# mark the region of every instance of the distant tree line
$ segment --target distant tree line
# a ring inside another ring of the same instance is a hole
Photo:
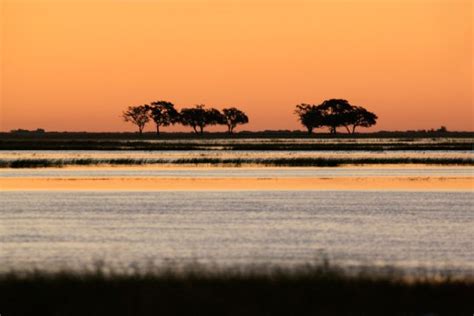
[[[44,134],[46,132],[45,129],[41,128],[38,128],[35,130],[19,129],[11,130],[10,133],[25,134]]]
[[[156,127],[156,133],[159,134],[162,127],[176,124],[180,124],[191,127],[195,133],[200,134],[204,133],[205,127],[211,125],[225,125],[229,134],[233,133],[235,128],[239,125],[245,124],[249,122],[248,116],[242,111],[234,107],[225,108],[221,111],[214,108],[207,108],[202,104],[189,108],[184,108],[179,111],[176,109],[173,103],[166,101],[156,101],[148,104],[137,106],[130,106],[122,114],[124,121],[132,123],[138,127],[139,134],[142,134],[143,130],[148,122],[153,121]]]
[[[351,105],[347,100],[341,99],[331,99],[325,101],[318,105],[313,105],[304,103],[296,105],[295,113],[298,117],[300,122],[307,130],[310,135],[314,129],[326,126],[331,134],[336,134],[339,127],[344,127],[348,133],[353,134],[355,133],[357,127],[369,127],[375,125],[378,117],[373,113],[361,106]]]
[[[248,116],[242,111],[234,107],[225,108],[221,111],[215,108],[207,108],[202,103],[189,108],[184,108],[179,111],[176,109],[173,103],[166,101],[156,101],[149,104],[137,106],[130,106],[122,114],[124,121],[132,123],[138,127],[139,134],[142,134],[145,127],[148,122],[153,121],[156,127],[156,133],[159,134],[162,127],[176,124],[180,124],[191,127],[195,134],[203,134],[206,126],[217,125],[226,125],[228,134],[232,134],[238,125],[247,124],[249,120]],[[324,101],[318,105],[302,103],[296,106],[295,112],[300,122],[307,130],[310,135],[315,129],[326,126],[331,134],[336,134],[338,128],[342,127],[346,129],[349,134],[355,134],[357,127],[370,127],[376,124],[378,116],[361,106],[351,105],[347,100],[341,99],[330,99]]]

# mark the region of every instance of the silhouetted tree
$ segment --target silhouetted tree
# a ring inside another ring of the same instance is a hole
[[[168,126],[176,123],[179,119],[179,114],[172,103],[167,101],[156,101],[151,103],[148,107],[149,112],[151,119],[155,122],[157,135],[160,135],[160,126]]]
[[[446,127],[447,126],[442,126],[436,130],[436,132],[441,133],[447,133],[448,131]]]
[[[205,109],[205,105],[201,104],[202,105],[197,105],[193,108],[183,108],[180,113],[180,122],[185,126],[191,126],[195,133],[203,133],[205,126],[210,125],[223,124],[224,120],[223,116],[220,111],[214,108]]]
[[[375,114],[360,106],[353,106],[351,111],[348,115],[346,128],[348,132],[354,134],[357,126],[365,127],[369,127],[375,125],[378,117]],[[349,125],[353,127],[349,130]]]
[[[350,115],[353,110],[353,106],[349,104],[348,100],[340,99],[329,99],[331,100],[326,100],[317,108],[320,110],[323,117],[323,126],[328,126],[331,134],[336,134],[337,130],[337,127],[350,125]]]
[[[323,117],[321,111],[317,106],[303,103],[296,106],[295,112],[298,116],[298,118],[302,125],[307,128],[308,134],[312,134],[314,129],[322,126],[323,122]]]
[[[206,125],[212,125],[225,124],[225,119],[222,113],[217,109],[213,108],[208,108],[210,109],[206,109]]]
[[[310,135],[316,127],[327,126],[331,134],[336,134],[337,128],[342,126],[345,127],[348,133],[355,133],[355,131],[358,126],[365,127],[369,127],[376,124],[377,116],[373,113],[360,106],[352,106],[347,100],[341,99],[332,99],[323,101],[319,106],[303,103],[296,106],[295,112],[298,116],[299,120],[307,129]]]
[[[229,134],[232,134],[234,129],[237,125],[246,124],[249,122],[248,116],[242,111],[234,107],[230,108],[226,108],[222,110],[223,114],[224,123],[227,125]]]
[[[138,125],[137,126],[139,130],[139,134],[142,135],[143,130],[147,122],[149,122],[148,110],[149,106],[147,105],[143,105],[139,106],[132,106],[128,107],[126,111],[123,112],[122,116],[125,122],[130,122],[136,125]]]

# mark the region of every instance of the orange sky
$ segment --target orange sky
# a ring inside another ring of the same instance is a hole
[[[136,130],[133,126],[121,121],[120,114],[125,107],[162,99],[172,101],[179,108],[201,103],[216,107],[237,106],[248,113],[251,121],[244,129],[293,129],[301,128],[292,113],[297,103],[319,103],[328,98],[345,98],[354,104],[365,106],[380,116],[376,130],[396,130],[430,128],[445,125],[451,130],[473,130],[473,67],[472,0],[156,0],[1,0],[1,37],[0,47],[1,79],[0,130],[5,131],[16,128],[79,131],[117,131]],[[190,130],[182,127],[173,127],[166,130]]]

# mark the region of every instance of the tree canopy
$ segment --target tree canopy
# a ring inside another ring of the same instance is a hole
[[[147,122],[149,122],[148,110],[148,106],[146,105],[142,105],[140,106],[129,106],[122,114],[122,118],[123,118],[125,122],[130,122],[137,126],[139,130],[139,134],[141,135],[145,126]]]
[[[323,117],[320,109],[316,105],[312,105],[303,103],[296,106],[295,114],[297,114],[302,125],[305,126],[309,134],[311,134],[315,128],[321,127],[323,123]]]
[[[313,132],[313,129],[324,126],[329,128],[330,133],[336,134],[338,127],[345,127],[348,133],[355,133],[356,127],[369,127],[376,124],[377,116],[373,113],[360,106],[351,105],[347,100],[341,99],[330,99],[325,101],[318,105],[312,105],[303,103],[296,106],[295,112],[298,116],[298,118],[302,125],[305,126],[310,134]]]
[[[237,125],[246,124],[249,122],[248,116],[242,111],[234,107],[230,107],[232,108],[227,108],[223,109],[222,113],[224,121],[228,128],[228,133],[232,135],[233,131]]]
[[[214,108],[210,108],[206,109],[205,105],[201,104],[191,108],[183,108],[180,113],[180,122],[185,126],[192,126],[194,133],[203,133],[206,126],[210,125],[223,124],[224,120],[222,113],[218,110]]]
[[[346,126],[348,132],[354,134],[356,129],[358,126],[363,127],[369,127],[375,125],[378,118],[375,114],[360,106],[355,106],[353,110],[350,114],[347,123],[352,126],[352,129],[350,129]]]
[[[151,119],[155,122],[156,128],[156,133],[159,134],[161,126],[168,126],[175,123],[179,121],[179,113],[175,108],[173,103],[166,101],[155,101],[148,105],[147,105]]]
[[[350,105],[348,101],[343,99],[329,99],[331,100],[326,100],[321,104],[317,107],[321,110],[324,120],[323,126],[327,126],[331,134],[336,134],[338,126],[339,127],[348,125],[350,113],[354,110],[352,105]]]

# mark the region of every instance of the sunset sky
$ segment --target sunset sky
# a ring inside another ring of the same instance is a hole
[[[219,108],[235,105],[248,113],[251,122],[243,128],[249,130],[301,128],[292,111],[297,103],[319,103],[328,98],[346,98],[353,104],[364,106],[379,115],[379,122],[373,130],[397,130],[437,128],[443,124],[451,130],[473,130],[473,67],[472,0],[218,0],[1,0],[1,40],[0,44],[1,82],[0,130],[7,131],[15,128],[78,131],[133,131],[136,127],[122,121],[120,115],[127,106],[144,104],[156,100],[169,100],[179,108],[200,103]],[[180,125],[166,130],[190,130]]]

